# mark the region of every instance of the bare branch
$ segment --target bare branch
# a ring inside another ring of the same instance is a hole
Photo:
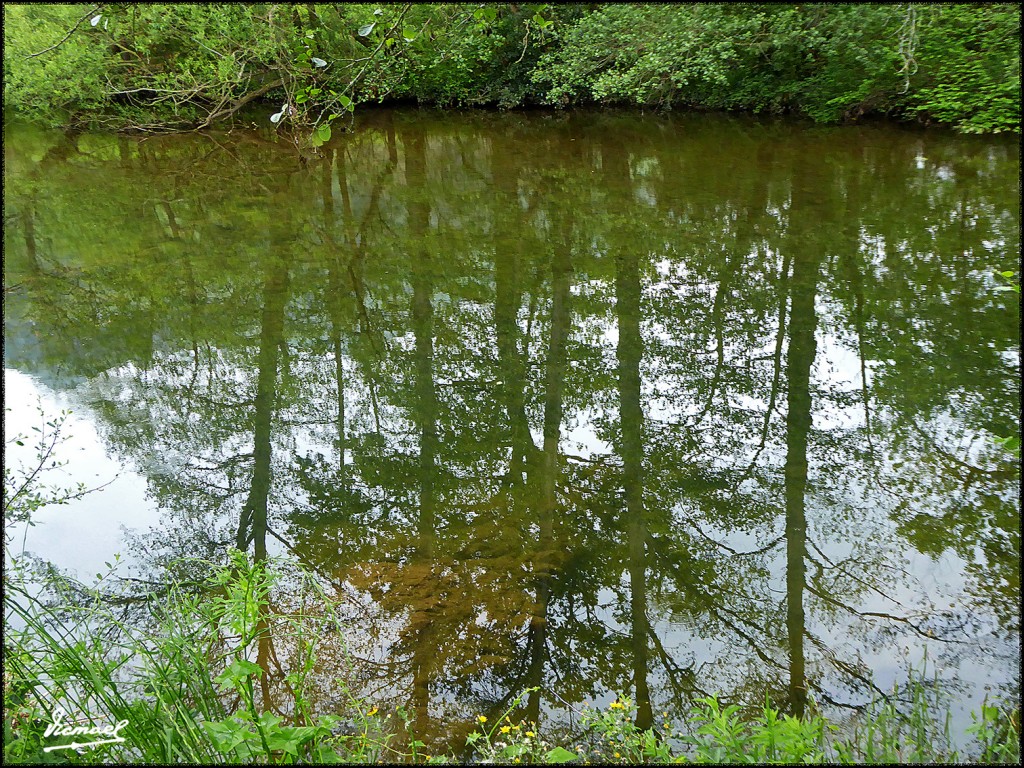
[[[36,53],[25,56],[26,60],[39,56],[50,51],[54,50],[64,44],[74,33],[81,25],[85,21],[93,16],[98,11],[102,10],[103,6],[99,4],[83,16],[61,40],[52,46]]]
[[[209,126],[214,120],[232,115],[242,107],[272,90],[285,85],[284,78],[274,81],[250,93],[236,101],[227,109],[212,112],[203,123],[198,126],[195,130],[200,130]]]

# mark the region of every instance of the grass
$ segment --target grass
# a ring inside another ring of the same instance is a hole
[[[409,727],[409,717],[398,713],[405,726],[388,732],[377,709],[347,693],[346,711],[335,715],[316,715],[308,692],[316,662],[316,626],[322,626],[323,615],[275,614],[270,608],[270,593],[281,576],[274,562],[252,564],[237,550],[226,565],[203,563],[208,575],[197,585],[173,587],[159,599],[140,602],[146,620],[128,619],[103,595],[103,574],[95,587],[72,594],[60,578],[49,577],[61,600],[49,604],[33,593],[19,569],[9,570],[5,593],[4,684],[4,762],[254,764],[411,762],[455,762],[452,756],[428,755]],[[482,715],[468,741],[476,762],[525,763],[887,763],[972,761],[1014,763],[1019,761],[1019,711],[985,702],[971,730],[976,742],[969,754],[958,754],[950,745],[948,724],[935,691],[921,679],[915,683],[909,712],[900,712],[891,702],[879,701],[845,733],[816,712],[797,720],[766,705],[751,715],[734,705],[722,707],[715,697],[696,700],[683,722],[643,731],[633,727],[634,704],[623,696],[603,710],[582,709],[583,736],[574,744],[552,744],[536,725],[520,722],[518,698],[494,723]],[[82,749],[44,750],[82,738],[47,736],[46,727],[58,717],[57,708],[95,728],[122,722],[123,742]],[[264,705],[266,665],[259,664],[262,644],[272,634],[295,650],[285,682],[287,706],[275,698],[276,712]]]

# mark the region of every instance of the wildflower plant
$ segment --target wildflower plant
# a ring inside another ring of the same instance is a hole
[[[512,715],[519,706],[524,696],[540,689],[528,688],[516,697],[500,717],[488,728],[473,731],[467,738],[467,744],[472,746],[482,763],[521,764],[560,764],[576,760],[578,755],[560,746],[553,746],[545,739],[538,735],[537,723],[521,723],[512,721]],[[490,720],[484,715],[478,715],[477,721],[483,727]]]
[[[604,710],[585,706],[581,714],[581,723],[591,737],[589,752],[580,756],[588,762],[631,764],[649,762],[671,762],[671,753],[667,738],[678,734],[666,732],[671,730],[667,720],[663,724],[662,733],[657,733],[653,728],[644,730],[637,728],[633,721],[636,714],[636,706],[632,699],[620,694]]]

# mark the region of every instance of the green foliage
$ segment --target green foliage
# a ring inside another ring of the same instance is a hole
[[[980,762],[994,764],[1020,764],[1020,729],[1019,708],[1012,710],[1004,706],[991,706],[986,699],[982,705],[980,718],[976,713],[970,713],[974,724],[966,730],[974,736],[980,749],[978,758]]]
[[[902,85],[900,75],[903,62],[899,54],[902,18],[900,8],[892,5],[872,6],[835,5],[818,14],[818,18],[803,19],[803,28],[793,36],[790,46],[798,51],[802,42],[806,47],[802,55],[807,60],[802,77],[784,77],[793,90],[793,98],[803,112],[819,122],[829,122],[856,117],[871,112],[888,112],[892,110]]]
[[[994,133],[1020,130],[1021,90],[1020,32],[1021,10],[1020,5],[967,5],[955,4],[930,7],[925,11],[926,21],[916,55],[920,69],[912,80],[914,87],[908,96],[908,110],[924,119],[951,124],[965,133]]]
[[[579,764],[799,764],[920,763],[957,761],[960,757],[950,745],[947,716],[942,720],[938,689],[919,678],[910,685],[910,710],[904,714],[892,701],[874,702],[846,733],[817,712],[801,718],[785,715],[767,703],[756,713],[746,712],[735,703],[722,708],[716,695],[697,699],[678,731],[672,729],[666,719],[661,734],[653,728],[643,730],[634,726],[635,705],[627,696],[620,696],[605,709],[585,708],[580,714],[582,732],[575,752],[557,746],[552,749],[535,724],[515,723],[513,712],[522,700],[520,696],[494,724],[470,734],[468,741],[482,762],[541,764],[572,762]],[[1019,720],[1016,711],[986,704],[969,731],[976,737],[979,748],[974,757],[982,762],[1014,763],[1019,757]],[[683,751],[673,750],[672,742],[683,745]]]
[[[558,105],[593,99],[600,101],[668,106],[675,102],[695,104],[709,91],[728,82],[728,71],[738,57],[740,49],[758,25],[758,20],[719,5],[640,6],[630,5],[611,5],[585,16],[563,34],[559,48],[542,56],[533,75],[534,80],[548,84],[547,99]]]
[[[578,755],[558,746],[552,747],[547,740],[538,735],[539,728],[536,723],[521,723],[513,721],[513,714],[520,705],[524,696],[540,689],[531,687],[520,694],[493,724],[483,730],[474,730],[467,738],[467,742],[481,758],[485,762],[516,763],[538,764],[543,763],[562,763],[577,759]],[[478,719],[478,724],[484,727],[489,720],[486,716],[481,715]]]
[[[529,76],[541,51],[554,42],[557,27],[579,14],[573,6],[549,7],[545,4],[499,5],[418,4],[412,6],[405,17],[403,30],[394,47],[395,53],[387,65],[394,71],[388,92],[395,96],[443,106],[454,105],[496,104],[506,108],[539,101],[541,93],[531,82]],[[377,69],[375,77],[383,77],[383,69]]]
[[[288,676],[294,696],[287,719],[259,702],[257,684],[268,672],[246,655],[270,630],[269,596],[277,577],[274,564],[252,563],[235,550],[226,564],[213,567],[204,585],[207,595],[175,585],[165,597],[159,623],[148,632],[125,626],[100,602],[105,575],[86,593],[93,601],[80,604],[77,622],[31,596],[19,585],[5,593],[5,611],[22,619],[25,629],[9,633],[5,645],[4,710],[4,758],[10,762],[178,762],[215,764],[374,763],[386,759],[444,762],[446,758],[423,755],[423,745],[410,730],[405,742],[382,731],[376,708],[351,698],[353,728],[339,734],[340,716],[311,713],[302,678],[316,663],[311,643],[307,663]],[[943,731],[937,688],[919,680],[911,686],[911,709],[905,715],[889,700],[872,707],[845,738],[817,712],[798,720],[767,705],[750,718],[736,705],[721,707],[716,696],[698,699],[678,731],[666,719],[660,732],[635,727],[636,706],[622,695],[604,709],[584,708],[577,747],[570,750],[541,735],[536,724],[517,721],[516,713],[528,688],[492,723],[482,714],[467,741],[482,762],[545,764],[598,763],[791,764],[795,763],[924,762],[958,759],[949,746],[948,721]],[[84,716],[94,725],[124,719],[126,743],[77,752],[44,753],[55,742],[43,734],[57,706]],[[1014,763],[1019,759],[1019,717],[1016,711],[985,703],[972,728],[981,761]],[[104,639],[83,637],[86,626]],[[299,632],[298,617],[284,620]],[[409,718],[399,710],[397,717],[409,727]],[[686,747],[676,753],[671,740]]]
[[[69,581],[52,574],[44,584],[64,597],[59,603],[45,603],[20,582],[4,592],[6,616],[19,618],[25,629],[7,632],[4,689],[5,759],[15,762],[47,759],[41,748],[61,743],[44,734],[57,708],[97,725],[125,720],[125,743],[98,746],[84,751],[86,762],[235,763],[355,762],[371,764],[396,751],[388,746],[391,737],[381,735],[375,708],[365,712],[365,705],[352,699],[354,730],[338,734],[339,716],[312,714],[305,683],[316,659],[302,617],[271,616],[267,599],[278,573],[265,563],[251,563],[235,550],[224,565],[210,565],[209,577],[198,587],[176,584],[158,600],[153,597],[146,626],[127,626],[110,605],[109,573],[76,596]],[[280,638],[288,632],[308,650],[304,662],[287,674],[289,718],[274,714],[260,698],[257,683],[267,672],[247,655],[273,632]],[[57,761],[78,760],[75,751],[50,753]]]
[[[52,51],[30,59],[25,58],[56,44],[88,9],[84,6],[4,4],[4,105],[32,119],[54,125],[65,124],[74,113],[100,111],[107,105],[107,88],[103,78],[108,56],[103,47],[95,43],[100,32],[94,29],[86,29],[74,34],[64,43]]]
[[[326,142],[330,124],[362,102],[397,98],[441,105],[493,104],[506,108],[541,102],[562,105],[594,102],[802,113],[824,123],[880,112],[951,125],[965,132],[1018,131],[1020,119],[1019,5],[849,5],[695,4],[663,5],[432,4],[384,5],[117,4],[90,18],[89,6],[5,5],[4,104],[27,116],[55,124],[102,118],[108,125],[149,129],[203,125],[228,117],[257,97],[279,105],[274,123],[295,126],[314,146]]]
[[[695,735],[688,740],[695,750],[691,761],[700,764],[741,763],[770,764],[817,763],[825,761],[825,731],[832,730],[818,714],[804,720],[781,714],[766,703],[760,718],[751,723],[744,723],[739,716],[740,709],[736,704],[721,708],[715,696],[699,699],[690,714],[690,723],[696,726]]]
[[[833,745],[839,763],[938,763],[955,762],[961,758],[952,743],[948,708],[944,708],[938,676],[928,680],[925,666],[912,678],[905,691],[894,691],[891,697],[881,697],[872,701],[863,715],[855,720],[848,733]],[[909,700],[909,707],[897,705],[901,694]]]
[[[556,105],[595,101],[669,106],[675,104],[714,108],[802,112],[818,121],[828,122],[874,112],[909,114],[950,124],[970,133],[1020,129],[1020,65],[1017,44],[1021,10],[1005,6],[957,6],[934,9],[888,5],[827,6],[695,5],[670,6],[610,5],[588,14],[561,35],[559,46],[541,57],[532,77],[547,87],[546,99]]]

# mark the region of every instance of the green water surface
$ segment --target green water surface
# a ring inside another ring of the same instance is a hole
[[[1019,461],[994,441],[1021,428],[1018,294],[998,291],[994,270],[1017,270],[1020,251],[1019,147],[1014,141],[874,126],[833,128],[705,115],[656,117],[612,113],[465,114],[383,110],[364,114],[314,157],[267,127],[182,136],[67,135],[15,123],[4,128],[4,369],[73,406],[96,432],[96,449],[146,485],[145,505],[133,506],[108,489],[104,501],[125,528],[118,548],[139,575],[159,583],[176,557],[222,558],[229,545],[304,562],[337,597],[347,632],[321,638],[317,702],[326,711],[339,702],[337,676],[383,709],[405,706],[422,734],[465,734],[478,712],[494,717],[524,687],[541,687],[524,702],[528,718],[559,721],[569,704],[606,702],[619,691],[636,698],[642,727],[684,710],[690,698],[715,691],[740,704],[772,701],[799,713],[810,696],[841,712],[901,683],[927,650],[961,715],[986,693],[1019,699],[1020,543]],[[57,564],[72,553],[32,533],[28,543]],[[63,520],[92,513],[70,504],[46,518],[55,541]],[[289,669],[287,652],[267,671],[273,687]],[[13,413],[35,405],[5,398]],[[159,525],[135,526],[145,510]]]

